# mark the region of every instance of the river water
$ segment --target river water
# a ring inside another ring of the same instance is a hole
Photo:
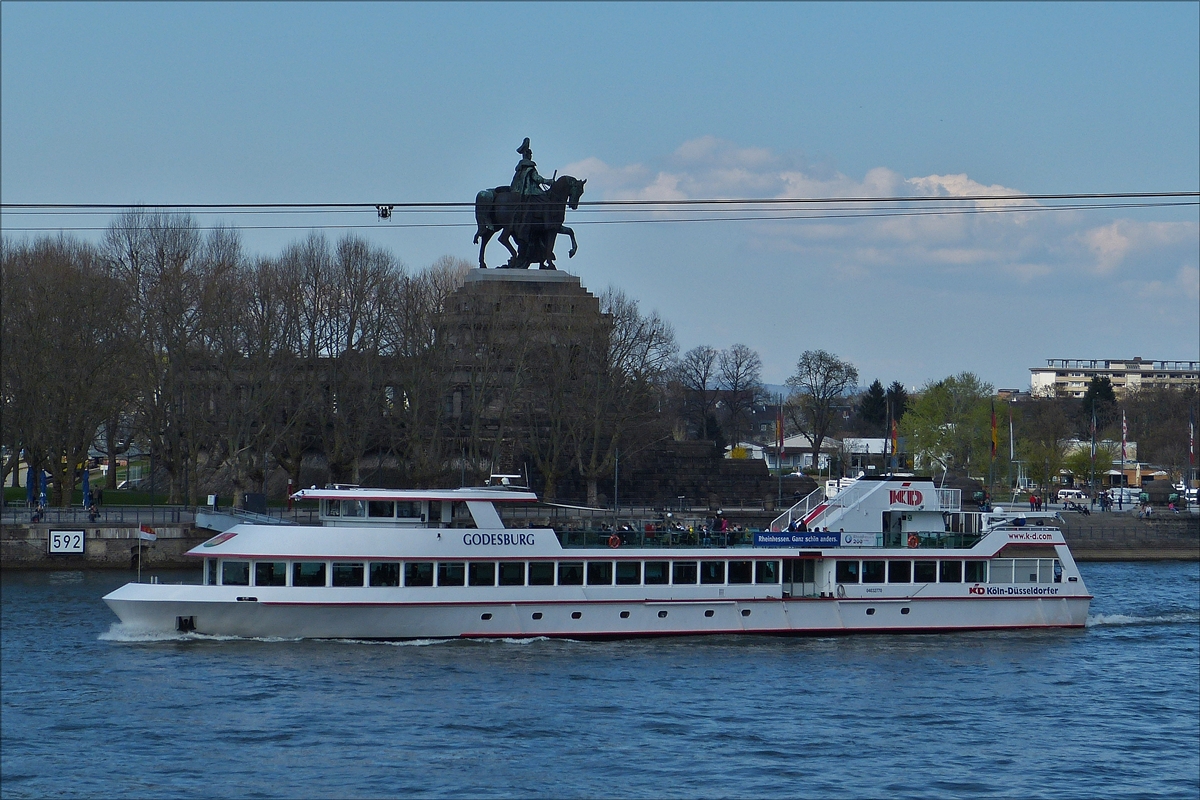
[[[0,797],[484,796],[783,797],[1200,797],[1200,565],[1190,562],[1082,564],[1084,578],[1095,597],[1086,630],[813,638],[723,637],[594,642],[569,641],[368,643],[339,641],[261,641],[182,636],[147,642],[125,634],[99,598],[131,577],[114,572],[5,572],[0,579]],[[189,573],[161,573],[164,582],[198,578]]]

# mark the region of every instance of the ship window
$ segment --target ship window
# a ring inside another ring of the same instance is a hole
[[[338,500],[323,500],[322,503],[325,515],[331,517],[336,517],[340,516],[340,510],[341,502]]]
[[[951,582],[956,583],[962,582],[962,562],[956,560],[952,561],[940,561],[940,582],[947,583]]]
[[[233,585],[244,586],[249,585],[249,561],[223,561],[221,581],[223,585]]]
[[[650,585],[662,585],[668,583],[668,562],[656,561],[645,562],[645,584]]]
[[[885,561],[862,561],[862,583],[885,583]]]
[[[555,566],[553,562],[531,562],[529,565],[529,585],[535,585],[548,586],[554,584],[554,578]]]
[[[711,609],[707,609],[704,613],[705,617],[710,618],[714,616],[715,612],[715,611]]]
[[[936,582],[937,574],[937,563],[934,561],[916,561],[914,564],[914,583],[932,583]]]
[[[404,580],[405,586],[415,587],[418,586],[424,587],[433,585],[433,562],[406,562],[404,566]]]
[[[835,577],[837,583],[859,583],[859,561],[844,561],[840,560],[836,562]]]
[[[607,561],[603,562],[588,562],[587,567],[587,585],[612,585],[613,581],[613,563]]]
[[[370,564],[369,573],[369,581],[371,587],[394,587],[400,585],[400,564],[396,562],[376,562]]]
[[[207,569],[206,570],[206,581],[207,585],[216,585],[218,581],[217,563],[217,559],[205,559]]]
[[[342,503],[341,515],[344,517],[364,517],[366,509],[364,501],[356,500],[343,500]]]
[[[616,585],[637,585],[641,583],[641,566],[640,562],[623,562],[617,562],[616,569]]]
[[[495,586],[495,572],[496,564],[493,562],[471,562],[468,566],[468,583],[472,586]]]
[[[755,565],[755,582],[759,584],[776,584],[780,582],[780,571],[779,566],[780,562],[776,561],[757,561]]]
[[[1037,583],[1038,559],[1014,559],[1014,583]]]
[[[1007,584],[1013,582],[1013,559],[993,559],[990,564],[989,571],[989,583],[1002,583]]]
[[[970,582],[987,583],[987,561],[965,561],[965,573],[964,577],[965,581]]]
[[[381,501],[371,500],[368,505],[368,516],[374,518],[392,518],[394,515],[394,503],[391,501]]]
[[[631,618],[630,617],[630,612],[628,611],[621,611],[620,614],[620,618],[625,619]]]
[[[307,587],[326,585],[326,562],[293,562],[293,576],[292,585]]]
[[[345,563],[333,562],[331,576],[333,586],[353,586],[362,587],[364,582],[364,564],[360,562],[356,563]]]
[[[679,585],[687,585],[697,583],[697,562],[673,562],[672,583]]]
[[[658,613],[658,617],[661,618],[665,618],[669,615],[667,610],[660,610]]]
[[[1051,559],[1039,559],[1038,580],[1039,583],[1050,583],[1054,582],[1053,569],[1055,561]]]
[[[419,516],[417,504],[411,501],[397,501],[396,506],[397,513],[396,516],[402,518],[414,518]]]
[[[728,569],[728,582],[731,584],[750,584],[752,581],[752,570],[750,561],[730,561]]]
[[[583,585],[583,562],[559,562],[558,567],[558,585]]]
[[[721,561],[704,561],[700,563],[700,582],[703,584],[723,584],[725,581],[725,562]]]
[[[902,561],[897,560],[888,562],[888,583],[909,583],[911,579],[911,562],[906,560]]]
[[[525,562],[501,562],[499,565],[499,584],[503,586],[520,586],[525,584]]]
[[[463,586],[465,581],[465,564],[462,562],[438,562],[437,569],[437,586]]]
[[[287,567],[286,562],[255,562],[254,582],[256,586],[286,586]]]
[[[544,617],[542,612],[535,612],[530,616],[534,620],[540,620]]]
[[[582,613],[578,611],[576,611],[571,613],[571,618],[577,620],[581,618],[582,617]]]

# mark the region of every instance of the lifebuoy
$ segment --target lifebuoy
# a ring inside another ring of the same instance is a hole
[[[909,534],[907,541],[907,546],[914,549],[919,547],[919,537],[915,534]]]
[[[609,537],[608,542],[609,547],[614,548],[618,548],[621,543],[620,537],[618,535],[614,534]]]
[[[846,594],[845,586],[839,583],[836,588],[836,593],[839,598],[844,598]]]

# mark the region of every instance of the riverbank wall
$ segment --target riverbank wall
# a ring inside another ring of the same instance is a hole
[[[213,531],[198,529],[191,523],[157,523],[153,529],[157,540],[149,541],[139,538],[140,526],[116,526],[24,523],[20,524],[5,524],[0,538],[0,569],[37,569],[60,570],[95,569],[137,569],[140,561],[142,568],[172,568],[199,567],[198,561],[183,554],[212,537]],[[82,532],[83,553],[50,553],[50,544],[52,533]]]

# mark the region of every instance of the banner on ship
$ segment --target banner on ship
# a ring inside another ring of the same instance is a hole
[[[841,545],[841,534],[834,532],[783,532],[763,531],[754,533],[753,543],[755,547],[832,547]]]

